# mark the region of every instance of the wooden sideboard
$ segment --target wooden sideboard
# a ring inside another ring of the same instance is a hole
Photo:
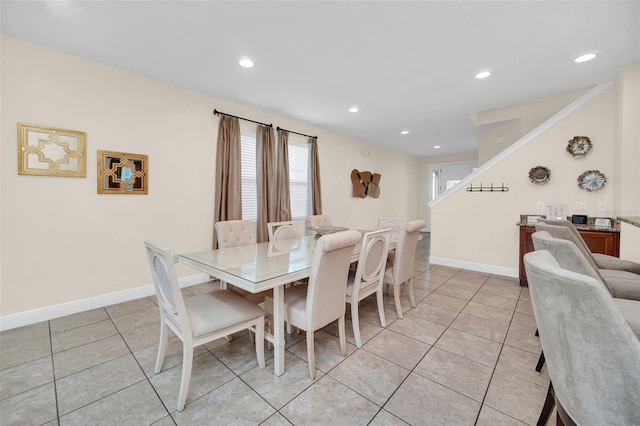
[[[620,234],[619,230],[584,230],[578,229],[579,232],[589,248],[594,253],[600,253],[618,257],[620,249]],[[523,259],[524,254],[535,250],[530,236],[536,231],[534,226],[524,226],[520,225],[519,250],[519,278],[521,286],[528,286]]]

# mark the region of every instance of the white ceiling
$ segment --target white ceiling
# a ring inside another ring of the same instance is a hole
[[[479,130],[465,114],[553,97],[615,79],[623,65],[640,60],[640,1],[545,1],[529,2],[525,1],[321,2],[299,1],[218,2],[210,1],[2,1],[0,13],[3,33],[256,108],[415,155],[437,155],[476,150]],[[596,60],[576,65],[572,59],[586,52],[598,52]],[[256,65],[251,69],[240,68],[237,61],[244,55],[251,57]],[[494,74],[485,80],[475,80],[474,74],[487,68]],[[357,114],[347,112],[353,104],[361,109]],[[411,134],[399,135],[406,128]]]

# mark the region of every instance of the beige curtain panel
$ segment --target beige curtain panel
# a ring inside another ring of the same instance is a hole
[[[233,220],[238,220],[242,218],[241,195],[241,163],[240,140],[240,130],[239,121],[237,118],[222,116],[219,123],[216,159],[215,211],[214,214],[214,222]],[[214,229],[213,242],[213,248],[215,249],[217,245],[217,240]]]
[[[287,221],[291,220],[290,196],[289,181],[288,139],[289,133],[287,130],[278,129],[278,152],[277,175],[277,204],[276,208],[278,216],[277,221]]]
[[[317,138],[309,138],[310,156],[310,171],[311,191],[312,203],[311,201],[312,215],[322,214],[321,182],[320,177],[320,171],[317,142]]]
[[[257,200],[258,204],[257,215],[257,242],[264,242],[268,240],[267,222],[277,222],[276,197],[276,177],[275,172],[276,150],[276,144],[273,126],[268,126],[258,125],[256,137],[257,191]]]

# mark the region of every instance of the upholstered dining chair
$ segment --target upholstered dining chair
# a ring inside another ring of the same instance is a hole
[[[538,228],[545,231],[538,231],[532,235],[538,234],[537,242],[531,237],[536,251],[542,243],[549,244],[548,239],[553,244],[554,250],[560,250],[567,251],[566,244],[561,244],[555,240],[565,241],[571,244],[572,249],[571,254],[566,257],[556,258],[565,269],[573,270],[580,273],[585,273],[598,279],[605,285],[614,297],[623,299],[640,300],[640,275],[626,271],[618,270],[599,269],[596,264],[590,257],[586,256],[572,240],[567,236],[571,233],[566,227],[541,224],[542,225],[535,224]],[[575,266],[572,264],[562,264],[569,261],[574,262],[578,262]],[[576,270],[574,268],[579,266],[588,269]],[[556,253],[552,249],[547,248],[555,257]],[[544,234],[539,234],[537,232],[544,232]]]
[[[328,215],[312,215],[307,217],[307,221],[309,226],[318,228],[331,227],[332,225],[331,217]]]
[[[393,291],[396,309],[398,317],[402,320],[403,316],[400,300],[400,286],[406,283],[410,298],[411,306],[415,308],[416,304],[413,288],[413,269],[417,244],[420,234],[420,230],[426,226],[425,220],[415,220],[408,222],[401,228],[393,259],[387,266],[384,277],[384,283],[393,286]]]
[[[361,348],[362,344],[359,323],[359,302],[370,295],[376,293],[378,312],[381,326],[386,328],[383,299],[383,281],[386,268],[388,250],[391,233],[389,228],[363,234],[360,255],[355,273],[351,272],[348,278],[346,292],[346,301],[350,304],[353,330],[357,348]]]
[[[362,239],[362,235],[359,231],[349,230],[323,236],[317,241],[312,261],[308,285],[302,285],[286,288],[284,294],[284,317],[285,321],[306,332],[309,373],[312,380],[316,378],[314,342],[314,335],[316,331],[337,320],[339,335],[341,354],[346,357],[347,352],[345,330],[345,315],[347,279],[352,256],[355,245]],[[265,301],[265,310],[273,314],[273,298],[269,295]]]
[[[387,228],[391,229],[391,233],[392,237],[396,237],[399,235],[401,228],[405,225],[406,221],[404,218],[379,217],[377,220],[377,225],[376,229],[380,230],[381,229],[387,229]]]
[[[547,231],[538,231],[531,235],[535,250],[546,250],[552,255],[561,268],[566,270],[588,276],[599,282],[609,293],[613,298],[613,303],[617,306],[621,313],[626,319],[634,333],[640,337],[640,301],[627,299],[619,296],[621,294],[628,294],[629,292],[623,292],[625,284],[629,285],[629,282],[620,282],[605,278],[599,273],[603,271],[594,269],[573,242],[563,239],[553,238]],[[640,282],[636,283],[640,288]]]
[[[640,343],[604,286],[593,277],[569,271],[561,267],[551,253],[545,250],[536,250],[525,255],[524,260],[536,322],[540,331],[540,339],[546,358],[551,381],[545,403],[537,425],[545,425],[555,404],[557,408],[558,424],[595,425],[640,425],[640,399],[638,395],[640,384]]]
[[[305,235],[306,231],[305,220],[294,220],[292,221],[271,222],[267,223],[268,237],[269,241],[276,241],[284,239],[295,238]]]
[[[174,266],[174,258],[170,251],[149,241],[145,241],[146,251],[154,286],[157,296],[161,319],[161,328],[159,345],[155,368],[155,374],[161,371],[168,339],[169,328],[183,341],[183,366],[177,405],[177,411],[184,409],[190,382],[194,347],[210,342],[247,328],[251,329],[256,335],[255,341],[258,364],[260,368],[265,368],[264,346],[264,310],[230,290],[220,290],[196,295],[183,300]]]
[[[536,230],[547,230],[553,237],[567,239],[573,242],[590,262],[594,263],[598,269],[617,270],[629,272],[636,274],[640,274],[640,263],[621,259],[618,257],[597,253],[592,253],[588,246],[574,224],[566,220],[539,219],[538,222],[541,225],[536,225]],[[549,229],[546,225],[557,227],[563,227],[570,232],[561,234],[557,234],[553,232],[553,228]]]

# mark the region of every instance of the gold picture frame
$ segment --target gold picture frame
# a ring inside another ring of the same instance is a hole
[[[65,129],[18,123],[18,173],[25,175],[57,176],[66,177],[86,177],[86,132]]]
[[[100,194],[148,194],[148,155],[98,150],[98,157],[97,192]]]

